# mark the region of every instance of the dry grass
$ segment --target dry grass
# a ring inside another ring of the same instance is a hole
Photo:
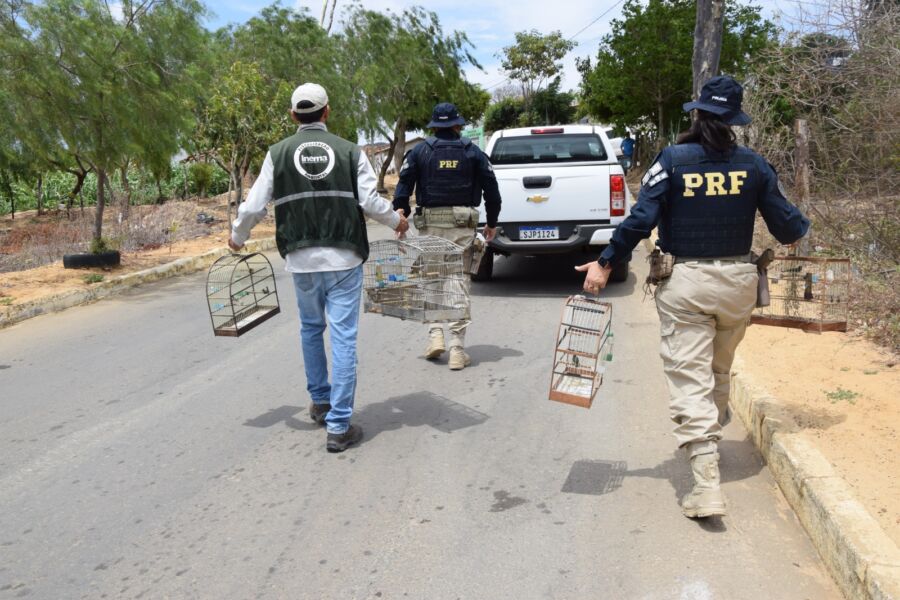
[[[163,205],[130,207],[127,218],[113,207],[105,213],[104,237],[108,239],[111,247],[126,252],[159,248],[177,241],[191,239],[208,234],[211,228],[224,228],[227,217],[224,204],[213,200],[201,203],[194,201],[170,202]],[[64,254],[87,252],[92,235],[94,213],[92,209],[73,213],[69,219],[64,213],[45,215],[39,218],[33,215],[24,219],[20,216],[15,223],[7,219],[2,223],[8,227],[0,231],[0,273],[27,270],[60,261]],[[202,212],[214,216],[216,220],[213,224],[197,223],[197,215]]]

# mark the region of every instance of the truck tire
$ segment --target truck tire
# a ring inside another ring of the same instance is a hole
[[[482,257],[476,273],[471,276],[472,281],[481,282],[491,281],[492,276],[494,257],[494,253],[488,248]]]
[[[610,274],[609,279],[610,282],[623,282],[627,280],[629,272],[629,261],[624,261],[614,266]]]
[[[63,260],[63,266],[68,269],[79,268],[108,267],[120,265],[121,256],[119,251],[108,251],[95,254],[94,253],[72,254],[64,255]]]

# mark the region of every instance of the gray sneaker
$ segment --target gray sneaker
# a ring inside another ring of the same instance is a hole
[[[342,434],[327,433],[326,449],[329,452],[335,453],[344,451],[350,446],[359,443],[363,437],[363,431],[361,427],[357,425],[350,425],[347,431]]]

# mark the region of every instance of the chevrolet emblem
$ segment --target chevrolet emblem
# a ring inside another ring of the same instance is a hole
[[[550,199],[549,198],[548,196],[544,196],[537,194],[539,195],[535,195],[527,197],[527,202],[539,203],[545,202]]]

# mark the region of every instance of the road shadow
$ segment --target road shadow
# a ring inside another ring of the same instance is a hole
[[[466,368],[471,368],[477,366],[482,363],[493,363],[498,362],[505,358],[518,357],[523,355],[523,352],[509,347],[486,344],[479,345],[465,346],[465,352],[471,357],[471,364]],[[449,359],[449,353],[445,353],[441,358],[429,362],[436,364],[446,364]]]
[[[671,457],[651,468],[629,470],[625,461],[594,460],[579,460],[573,464],[561,491],[565,493],[585,494],[599,496],[614,492],[619,489],[626,477],[647,477],[667,480],[671,486],[677,503],[693,488],[693,478],[686,453],[682,450],[676,450]],[[720,467],[720,475],[722,483],[744,480],[756,476],[762,469],[764,464],[751,439],[747,437],[742,441],[725,440],[719,441]],[[713,532],[726,531],[725,526],[721,519],[715,518],[697,520],[702,529]]]
[[[242,425],[257,428],[268,428],[280,423],[284,423],[287,426],[293,429],[303,431],[313,431],[319,429],[321,426],[308,419],[307,408],[287,405],[284,405],[280,407],[271,409],[265,413],[251,419],[246,420]]]
[[[532,257],[523,256],[495,257],[494,272],[492,280],[488,282],[472,282],[471,295],[478,297],[498,297],[547,298],[561,297],[581,293],[585,275],[574,270],[574,267],[596,259],[599,254],[575,252],[567,254],[541,255]],[[606,298],[626,297],[632,294],[636,286],[637,278],[632,267],[627,280],[619,283],[611,283],[600,294]]]
[[[421,391],[391,398],[383,401],[364,405],[355,414],[354,421],[362,425],[366,433],[364,442],[370,441],[383,432],[397,430],[404,427],[416,427],[427,426],[444,433],[449,434],[462,429],[482,424],[489,418],[486,414],[428,391]]]

